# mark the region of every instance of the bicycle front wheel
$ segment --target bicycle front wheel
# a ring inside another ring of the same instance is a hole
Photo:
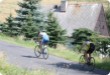
[[[82,68],[84,68],[86,61],[84,55],[81,55],[79,59],[79,63]]]
[[[40,57],[41,53],[39,48],[37,47],[39,46],[35,46],[34,51],[34,53],[37,58]]]

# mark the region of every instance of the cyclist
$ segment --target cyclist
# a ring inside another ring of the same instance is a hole
[[[45,46],[46,48],[46,46],[49,41],[49,36],[45,31],[44,29],[43,31],[39,32],[38,33],[38,40],[40,45],[40,49],[43,49]]]
[[[85,51],[84,54],[88,64],[90,61],[91,55],[95,49],[95,44],[88,39],[83,43],[83,47]]]

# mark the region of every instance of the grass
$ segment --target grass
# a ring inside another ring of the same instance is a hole
[[[43,69],[31,70],[32,71],[25,69],[19,68],[9,64],[5,61],[6,57],[3,52],[0,52],[0,73],[3,75],[55,75],[54,72],[51,71],[51,72],[48,71]]]
[[[3,41],[4,41],[14,44],[21,46],[27,47],[31,48],[29,47],[34,48],[35,44],[33,41],[24,41],[16,37],[14,38],[1,34],[0,35],[0,40]]]
[[[50,71],[42,70],[34,70],[32,71],[24,69],[19,68],[8,64],[0,64],[0,72],[4,75],[55,75],[49,72]],[[4,65],[4,66],[3,67],[3,65]]]
[[[55,49],[49,48],[48,51],[49,49],[49,54],[55,55],[55,56],[59,57],[64,58],[71,61],[78,62],[79,60],[79,58],[81,54],[79,53],[68,50],[64,50],[60,48],[59,49]],[[34,48],[35,44],[33,41],[25,41],[21,40],[18,38],[12,38],[2,34],[0,34],[0,40],[8,42],[14,44],[21,46],[22,46],[30,48]],[[109,68],[110,64],[110,61],[106,61],[106,63],[104,59],[104,61],[102,60],[98,57],[95,57],[94,55],[96,62],[96,67],[102,69],[109,70],[110,72],[110,66]],[[110,60],[110,59],[108,59],[106,60]]]
[[[102,59],[96,58],[96,67],[102,69],[104,69],[110,71],[110,58],[106,59],[107,58],[100,60]]]
[[[68,50],[61,50],[53,49],[49,49],[50,51],[49,52],[53,55],[64,58],[68,60],[75,61],[73,62],[78,62],[78,60],[81,54],[79,54],[75,52]]]

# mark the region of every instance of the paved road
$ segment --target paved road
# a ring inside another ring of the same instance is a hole
[[[19,46],[18,46],[8,43],[1,41],[0,42],[0,51],[4,51],[6,53],[8,62],[15,65],[19,67],[30,69],[40,69],[38,68],[44,69],[42,68],[46,69],[56,72],[56,75],[106,75],[109,73],[106,71],[100,70],[90,71],[92,72],[85,70],[81,69],[81,68],[78,63],[72,62],[58,57],[52,56],[50,56],[47,60],[41,59],[36,58],[32,50],[32,49],[27,48]],[[64,67],[67,66],[69,67]]]

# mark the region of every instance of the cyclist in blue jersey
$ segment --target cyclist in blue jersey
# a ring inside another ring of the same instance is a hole
[[[38,33],[38,37],[40,38],[39,42],[40,44],[40,48],[41,50],[44,45],[44,47],[48,44],[49,40],[49,35],[44,31]]]

